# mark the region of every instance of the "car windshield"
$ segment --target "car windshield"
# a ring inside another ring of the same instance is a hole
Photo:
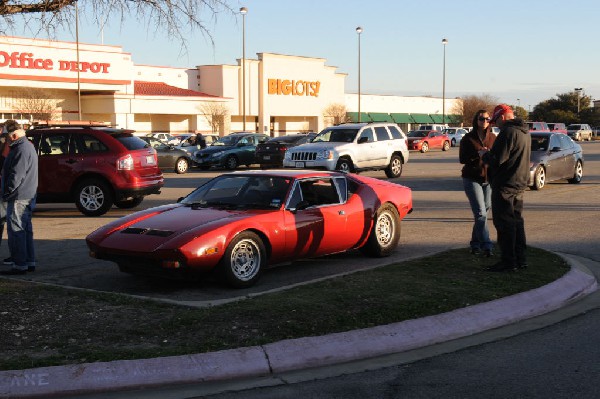
[[[581,125],[577,125],[577,124],[575,125],[569,125],[567,129],[570,130],[581,130]]]
[[[121,133],[112,135],[128,150],[137,150],[149,147],[148,146],[148,143],[140,138],[136,136],[134,136],[130,133]]]
[[[346,129],[328,129],[323,131],[317,135],[313,141],[313,143],[320,142],[344,142],[348,143],[353,142],[359,130],[355,128],[353,129],[348,128]]]
[[[211,144],[211,146],[233,146],[243,137],[241,136],[225,136],[220,138],[216,141]]]
[[[291,181],[290,179],[276,176],[261,176],[251,175],[247,176],[231,175],[222,175],[212,180],[195,190],[180,202],[190,206],[194,209],[206,208],[249,209],[271,209],[275,208],[279,209],[284,203]]]
[[[548,150],[549,140],[549,136],[533,136],[532,134],[531,139],[531,151],[546,151]]]
[[[416,130],[418,131],[413,131],[409,132],[407,136],[410,137],[426,137],[428,133],[428,131],[422,131]]]

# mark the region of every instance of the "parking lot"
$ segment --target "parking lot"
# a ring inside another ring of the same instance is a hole
[[[115,264],[89,258],[84,237],[96,228],[132,211],[114,208],[101,218],[82,217],[73,204],[39,204],[33,219],[36,243],[38,267],[36,271],[20,278],[40,282],[197,304],[254,294],[337,274],[426,255],[450,248],[468,246],[472,217],[462,186],[457,147],[445,152],[436,150],[424,154],[413,151],[402,176],[394,181],[413,189],[414,211],[403,220],[400,246],[391,258],[379,259],[366,258],[358,253],[350,253],[309,260],[300,261],[274,268],[266,272],[256,286],[242,290],[233,290],[209,279],[196,283],[153,280],[121,273]],[[582,143],[585,159],[583,183],[570,185],[565,181],[550,183],[541,191],[527,191],[525,198],[525,220],[529,244],[555,251],[573,253],[600,261],[600,249],[597,245],[600,189],[600,141]],[[161,194],[147,197],[137,210],[173,202],[206,180],[222,172],[192,170],[184,175],[165,173],[165,186]],[[0,257],[8,257],[8,250],[5,242],[0,248]],[[370,172],[366,175],[385,179],[384,172]],[[492,237],[495,241],[495,230],[491,227]]]

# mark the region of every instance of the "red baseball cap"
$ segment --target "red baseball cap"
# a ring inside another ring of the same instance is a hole
[[[494,109],[490,122],[493,123],[501,116],[507,114],[511,113],[512,115],[513,111],[510,106],[509,106],[505,104],[498,104]]]

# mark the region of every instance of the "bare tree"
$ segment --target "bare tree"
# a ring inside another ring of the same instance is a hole
[[[336,103],[332,103],[326,107],[323,111],[323,115],[325,119],[325,123],[327,126],[336,125],[350,121],[347,115],[347,109],[344,104]]]
[[[173,0],[159,1],[137,0],[0,0],[0,17],[4,23],[0,25],[0,33],[5,34],[8,29],[14,29],[18,18],[22,18],[26,26],[38,26],[52,35],[59,27],[70,29],[75,16],[75,4],[77,3],[81,11],[85,11],[85,7],[91,7],[94,18],[94,23],[101,28],[108,18],[119,18],[122,24],[128,15],[152,28],[157,32],[162,30],[172,37],[180,41],[182,48],[186,47],[185,31],[198,29],[214,46],[214,42],[206,21],[202,20],[201,16],[206,11],[214,21],[220,12],[235,16],[235,12],[229,4],[231,0]],[[40,32],[31,32],[35,34]]]
[[[17,112],[30,115],[30,119],[45,120],[53,120],[57,110],[57,101],[52,92],[44,89],[32,88],[21,88],[13,92],[12,97],[13,97],[12,104],[13,109]]]
[[[463,124],[468,127],[472,122],[473,117],[478,110],[483,109],[491,113],[496,105],[499,103],[499,98],[487,94],[480,95],[469,95],[462,97],[462,102],[457,101],[455,106],[451,112],[456,115],[463,115]]]
[[[229,113],[229,111],[226,105],[220,102],[206,102],[199,107],[202,113],[211,127],[213,133],[219,133],[224,130],[226,118]]]

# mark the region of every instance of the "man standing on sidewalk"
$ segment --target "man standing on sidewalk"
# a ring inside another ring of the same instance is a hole
[[[2,172],[1,191],[2,199],[6,204],[6,220],[8,231],[8,243],[11,257],[3,263],[13,265],[11,269],[2,271],[2,274],[24,274],[35,269],[35,255],[33,243],[32,214],[35,204],[38,181],[38,158],[35,147],[27,138],[25,132],[15,120],[7,120],[4,126],[10,145],[10,150],[3,166]]]
[[[523,215],[523,197],[528,182],[530,167],[531,141],[528,126],[520,119],[515,119],[512,109],[507,104],[501,104],[495,107],[490,123],[495,124],[501,129],[492,147],[489,151],[484,150],[478,151],[484,163],[489,164],[492,192],[492,207],[493,221],[496,228],[498,245],[501,251],[501,261],[486,269],[495,272],[510,271],[526,267],[526,240]]]

